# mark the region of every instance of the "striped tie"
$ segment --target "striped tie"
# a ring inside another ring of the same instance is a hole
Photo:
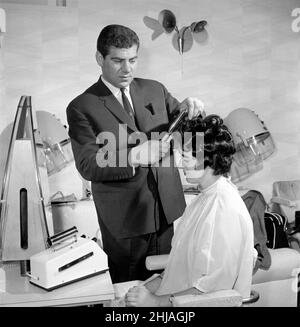
[[[125,88],[121,88],[122,98],[123,106],[126,111],[132,119],[134,122],[135,120],[135,115],[132,107],[126,95],[125,94]]]

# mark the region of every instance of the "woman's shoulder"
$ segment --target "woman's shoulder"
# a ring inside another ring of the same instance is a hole
[[[229,180],[231,179],[222,176],[219,181],[217,189],[217,197],[220,201],[219,202],[231,207],[235,208],[239,208],[240,206],[244,206],[244,203],[239,193],[238,188]]]
[[[230,178],[222,176],[219,177],[217,184],[217,192],[219,195],[226,196],[239,196],[238,188],[231,182]]]

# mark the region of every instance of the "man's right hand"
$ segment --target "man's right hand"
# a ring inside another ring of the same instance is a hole
[[[166,155],[170,148],[170,144],[169,140],[163,140],[150,140],[143,143],[131,149],[129,156],[129,161],[132,166],[144,166],[153,165],[159,162],[160,159]]]

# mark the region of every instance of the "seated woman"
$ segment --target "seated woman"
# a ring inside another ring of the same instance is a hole
[[[128,291],[125,297],[126,306],[171,306],[171,295],[199,294],[222,290],[235,289],[245,298],[250,296],[253,266],[255,257],[254,246],[253,223],[246,207],[237,190],[228,177],[235,149],[232,136],[220,117],[215,115],[210,115],[203,120],[195,123],[190,131],[194,134],[198,132],[204,132],[204,164],[194,159],[195,164],[192,171],[189,164],[189,170],[185,170],[187,182],[198,184],[200,193],[186,208],[179,222],[172,240],[172,247],[165,270],[162,274],[140,286],[135,286]],[[199,149],[193,148],[193,158]],[[191,142],[195,148],[195,142]]]

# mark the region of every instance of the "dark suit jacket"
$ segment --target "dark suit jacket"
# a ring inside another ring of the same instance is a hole
[[[177,168],[157,167],[158,168],[137,167],[134,174],[133,168],[126,164],[122,168],[118,159],[120,155],[126,155],[121,158],[127,158],[128,147],[126,138],[120,131],[119,124],[128,124],[128,134],[138,130],[118,101],[100,79],[97,82],[76,98],[68,105],[67,116],[69,127],[69,135],[71,139],[76,166],[83,178],[92,182],[93,197],[97,210],[100,227],[103,223],[112,234],[118,237],[131,237],[157,231],[157,222],[154,218],[153,201],[153,186],[149,181],[149,169],[152,169],[157,185],[159,197],[168,223],[172,222],[183,214],[185,203],[179,172]],[[131,82],[130,91],[136,115],[136,121],[139,131],[147,133],[164,130],[169,123],[170,118],[178,106],[178,101],[172,97],[163,85],[156,81],[136,78]],[[105,149],[106,145],[99,146],[102,140],[98,133],[111,132],[116,136],[116,149],[115,156],[118,167],[99,167],[100,151]],[[171,154],[171,164],[174,159]]]

